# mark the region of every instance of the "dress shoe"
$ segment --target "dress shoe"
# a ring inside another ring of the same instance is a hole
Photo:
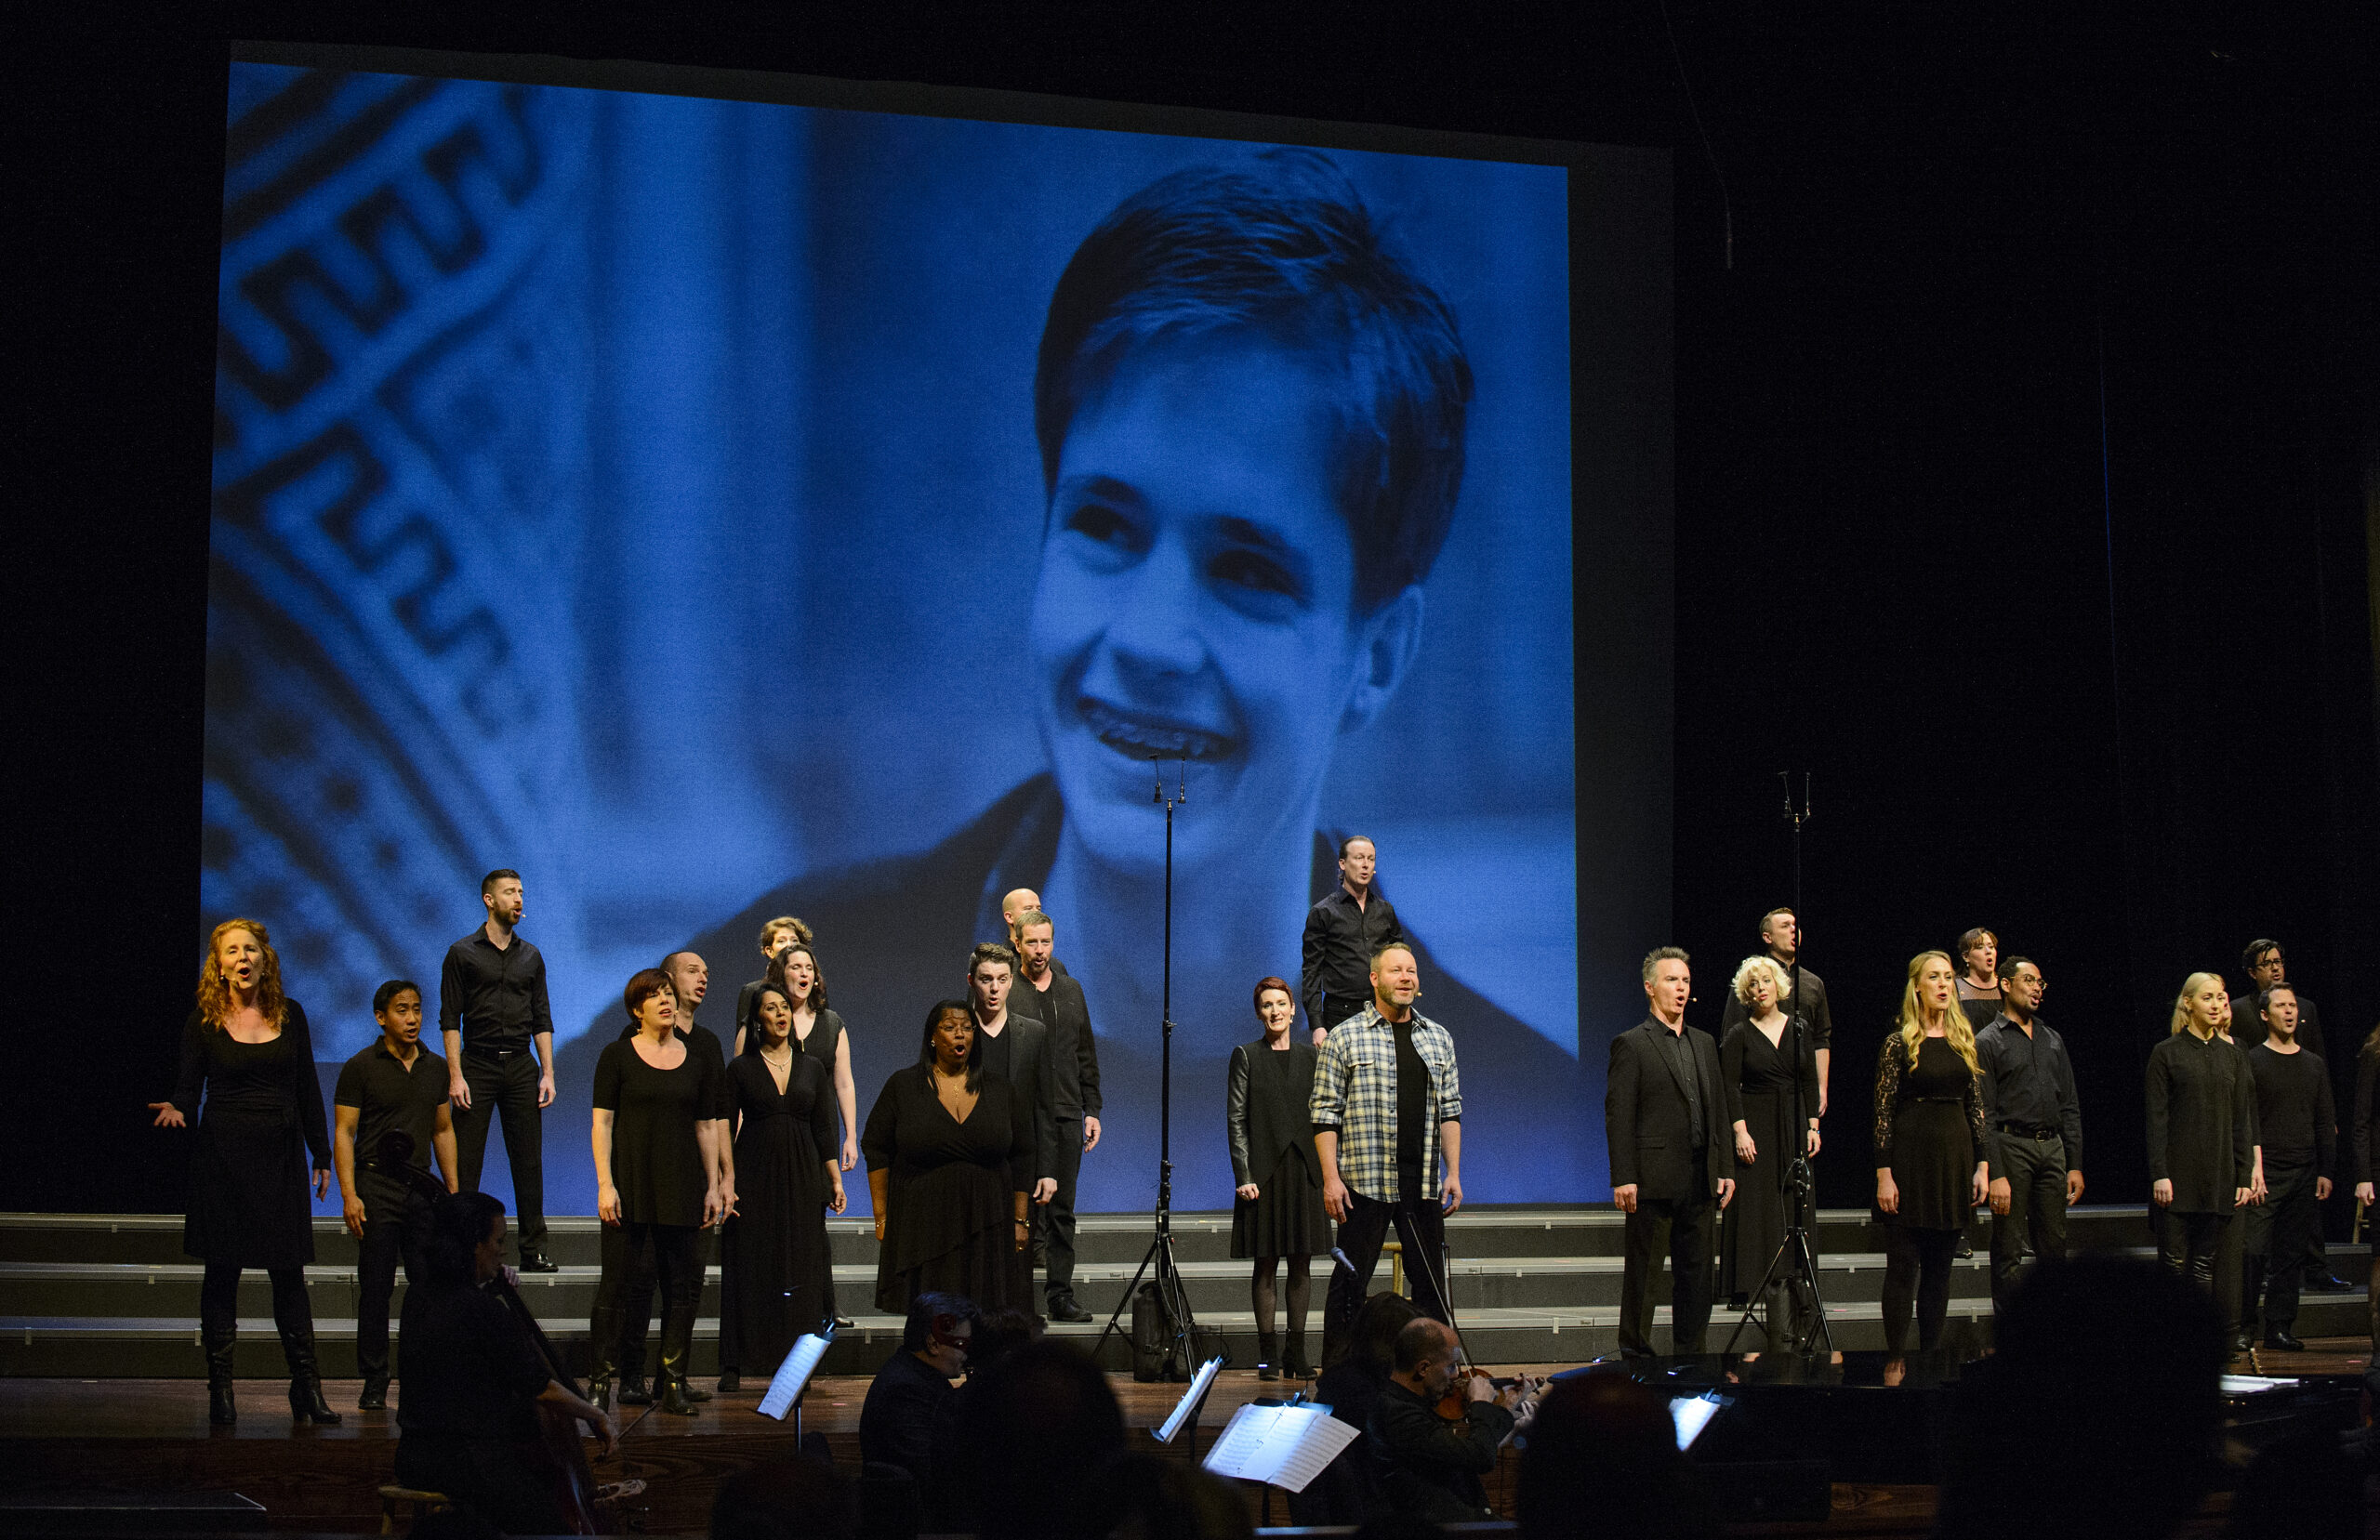
[[[617,1401],[621,1405],[641,1406],[653,1404],[654,1397],[641,1374],[634,1375],[622,1375],[618,1382]]]
[[[525,1252],[522,1256],[518,1270],[523,1273],[554,1273],[559,1271],[559,1266],[542,1252]]]
[[[833,1319],[833,1326],[839,1331],[854,1329],[856,1323],[851,1318],[837,1314]]]
[[[1956,1257],[1962,1259],[1972,1258],[1976,1254],[1972,1240],[1963,1231],[1957,1243],[1955,1253]]]
[[[1048,1298],[1046,1307],[1049,1319],[1063,1323],[1081,1323],[1091,1320],[1090,1312],[1081,1307],[1070,1293],[1051,1294]]]
[[[2301,1340],[2286,1331],[2275,1329],[2265,1333],[2262,1344],[2264,1348],[2294,1352],[2306,1351],[2306,1344]]]
[[[2246,1331],[2235,1330],[2230,1334],[2229,1342],[2230,1351],[2235,1354],[2249,1351],[2252,1347],[2252,1338]]]
[[[387,1409],[386,1393],[390,1382],[388,1375],[376,1375],[365,1378],[357,1405],[359,1410],[383,1411]]]
[[[741,1388],[740,1374],[734,1371],[724,1371],[718,1376],[717,1385],[718,1393],[730,1394],[739,1392]]]
[[[2305,1291],[2320,1293],[2346,1293],[2358,1292],[2358,1286],[2335,1275],[2325,1272],[2307,1277],[2304,1285]]]

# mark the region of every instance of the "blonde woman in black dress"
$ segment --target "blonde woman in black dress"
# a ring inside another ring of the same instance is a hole
[[[1251,1292],[1260,1341],[1259,1378],[1310,1377],[1315,1372],[1305,1354],[1304,1336],[1310,1285],[1310,1257],[1330,1245],[1308,1108],[1318,1058],[1316,1047],[1291,1034],[1298,1007],[1287,982],[1269,976],[1257,983],[1253,999],[1264,1035],[1253,1043],[1235,1046],[1229,1059],[1227,1116],[1229,1146],[1236,1189],[1230,1256],[1252,1259]],[[1276,1268],[1283,1259],[1288,1263],[1289,1320],[1286,1358],[1276,1328]]]
[[[199,1330],[207,1365],[211,1423],[229,1426],[236,1417],[232,1388],[239,1277],[243,1268],[262,1268],[271,1282],[274,1316],[291,1377],[288,1398],[296,1422],[339,1423],[322,1397],[304,1267],[314,1259],[307,1159],[311,1152],[312,1197],[323,1197],[330,1180],[332,1153],[305,1011],[284,994],[279,961],[262,923],[231,918],[215,928],[202,968],[195,1007],[185,1025],[177,1087],[171,1100],[149,1104],[157,1127],[198,1126],[190,1160],[190,1200],[183,1249],[205,1263]]]
[[[1988,1183],[1980,1078],[1972,1026],[1958,1001],[1955,966],[1945,952],[1921,952],[1910,964],[1897,1029],[1883,1044],[1875,1092],[1876,1219],[1884,1227],[1888,1259],[1882,1305],[1887,1350],[1905,1349],[1913,1299],[1921,1350],[1938,1347],[1943,1333],[1956,1243],[1974,1209],[1987,1200]]]
[[[1805,1021],[1797,1028],[1778,1004],[1792,993],[1786,970],[1770,956],[1747,957],[1735,974],[1733,992],[1747,1018],[1727,1030],[1718,1048],[1738,1168],[1737,1196],[1722,1214],[1720,1296],[1743,1301],[1766,1277],[1792,1220],[1789,1177],[1796,1152],[1815,1157],[1820,1147],[1816,1056]],[[1778,1306],[1786,1303],[1788,1285],[1798,1282],[1798,1271],[1778,1277],[1767,1310],[1772,1337],[1784,1325]],[[1815,1232],[1815,1196],[1804,1194],[1799,1223]],[[1806,1305],[1797,1285],[1791,1290],[1792,1315],[1797,1322]],[[1795,1131],[1797,1082],[1800,1128]]]

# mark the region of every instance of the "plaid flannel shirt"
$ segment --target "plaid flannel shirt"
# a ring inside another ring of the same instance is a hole
[[[1342,1179],[1352,1190],[1381,1202],[1400,1201],[1396,1165],[1398,1095],[1395,1028],[1371,1005],[1329,1031],[1319,1057],[1310,1104],[1310,1119],[1316,1126],[1339,1129],[1338,1166]],[[1454,1045],[1446,1028],[1415,1012],[1412,1043],[1429,1073],[1431,1113],[1423,1129],[1422,1169],[1425,1182],[1435,1180],[1438,1168],[1439,1125],[1461,1119],[1461,1103]]]

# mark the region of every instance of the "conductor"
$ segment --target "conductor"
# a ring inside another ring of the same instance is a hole
[[[1734,1154],[1717,1048],[1711,1036],[1684,1023],[1691,979],[1685,950],[1668,945],[1649,953],[1643,965],[1643,982],[1652,1008],[1647,1020],[1614,1039],[1607,1075],[1606,1133],[1615,1204],[1627,1217],[1619,1345],[1626,1356],[1650,1356],[1651,1291],[1665,1250],[1672,1265],[1673,1352],[1683,1355],[1701,1354],[1712,1305],[1711,1226],[1734,1195]]]

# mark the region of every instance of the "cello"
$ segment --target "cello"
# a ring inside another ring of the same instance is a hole
[[[526,1463],[539,1475],[573,1533],[586,1535],[618,1533],[605,1509],[613,1499],[642,1491],[641,1481],[624,1481],[608,1488],[598,1487],[586,1451],[577,1415],[542,1402],[536,1403],[538,1436],[517,1445]],[[583,1400],[582,1389],[505,1271],[499,1271],[485,1287],[502,1302],[557,1382]],[[385,1134],[375,1147],[373,1165],[381,1175],[399,1177],[430,1201],[447,1196],[443,1183],[412,1162],[416,1140],[401,1129]]]

